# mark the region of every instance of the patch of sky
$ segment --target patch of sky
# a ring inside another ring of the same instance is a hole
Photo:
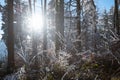
[[[114,7],[114,0],[93,0],[95,1],[95,5],[96,5],[100,13],[104,12],[105,8],[108,12],[113,5]]]

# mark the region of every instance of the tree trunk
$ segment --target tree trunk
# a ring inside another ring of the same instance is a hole
[[[114,18],[114,24],[115,30],[118,35],[120,35],[120,31],[119,20],[119,9],[118,4],[118,0],[115,0],[115,5]]]
[[[31,0],[27,1],[29,2],[29,9],[32,14],[32,9]]]
[[[81,50],[81,43],[80,38],[81,40],[80,36],[81,32],[81,20],[80,22],[81,16],[80,17],[81,11],[81,9],[80,0],[76,0],[77,4],[77,11],[76,9],[77,13],[77,39],[80,41],[77,41],[75,46],[76,46],[77,51],[80,52]]]
[[[33,7],[34,5],[34,14],[35,12],[35,4],[36,6],[35,2],[37,1],[34,0]]]
[[[46,59],[48,59],[47,56],[47,51],[46,53],[47,47],[47,31],[46,18],[46,8],[47,0],[44,0],[43,11],[44,21],[43,28],[44,26],[43,30],[43,34],[44,32],[43,37],[43,49],[44,53],[43,51],[44,57],[44,61],[45,59],[44,65],[46,68],[48,60]]]
[[[38,44],[38,34],[35,33],[37,32],[33,32],[32,35],[33,35],[32,38],[32,51],[33,57],[35,57],[34,63],[31,68],[33,71],[34,69],[34,74],[30,74],[34,76],[30,79],[27,80],[30,80],[37,79],[38,80],[39,75],[38,77],[39,71],[38,73],[39,68],[38,57],[37,53],[38,55],[38,48],[37,50]]]
[[[64,0],[56,0],[56,20],[55,18],[56,23],[55,21],[56,25],[55,24],[56,28],[56,41],[55,45],[56,49],[55,48],[56,54],[61,48],[62,50],[63,45],[61,44],[64,44],[60,42],[63,42],[61,38],[59,38],[64,36]]]
[[[96,20],[96,6],[94,2],[94,0],[91,0],[93,7],[94,5],[93,16],[93,31],[92,35],[93,39],[92,41],[93,45],[93,50],[96,54],[97,50],[97,46],[96,41],[97,43],[96,37],[97,39],[96,35],[97,33]]]
[[[14,70],[14,64],[15,66],[14,61],[14,33],[13,20],[13,0],[7,0],[7,3],[8,7],[7,5],[8,13],[8,37],[7,41],[8,39],[7,43],[8,42],[7,46],[8,50],[8,62],[7,69],[8,73],[12,73]]]

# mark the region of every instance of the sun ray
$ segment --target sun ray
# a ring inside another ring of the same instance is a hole
[[[41,32],[43,29],[43,20],[44,22],[43,17],[42,15],[35,14],[31,16],[30,21],[29,27],[30,26],[29,28],[33,30],[31,31],[36,31],[39,32],[37,31]]]

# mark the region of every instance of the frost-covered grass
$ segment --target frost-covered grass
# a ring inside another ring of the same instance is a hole
[[[120,68],[120,64],[118,64],[117,60],[110,54],[96,55],[95,53],[93,58],[93,56],[89,56],[89,57],[85,59],[81,58],[84,56],[80,55],[76,55],[79,56],[75,60],[76,56],[68,55],[66,55],[66,52],[61,51],[59,57],[61,58],[55,59],[57,60],[51,62],[49,61],[47,65],[43,64],[40,64],[38,69],[36,70],[38,71],[37,75],[39,79],[40,80],[100,80],[110,80],[108,79],[115,80],[119,80],[120,72],[119,74]],[[36,74],[36,72],[32,66],[25,66],[24,64],[24,66],[20,68],[13,74],[6,76],[4,80],[27,80],[28,74],[31,76],[28,76],[32,79],[35,78]],[[74,61],[72,62],[71,63],[71,58]],[[25,70],[28,70],[29,67],[29,72]],[[88,60],[87,60],[88,58],[92,58]],[[61,54],[64,53],[64,55]],[[89,55],[88,53],[87,55]]]
[[[32,46],[31,48],[30,44],[27,44],[27,40],[21,41],[19,45],[20,45],[19,49],[16,50],[17,55],[18,53],[18,58],[16,58],[16,65],[21,65],[19,66],[18,66],[16,71],[13,74],[5,76],[4,80],[31,80],[35,79],[44,80],[111,80],[109,79],[115,80],[119,80],[120,72],[120,64],[118,63],[118,59],[117,59],[109,52],[105,53],[105,51],[103,54],[99,53],[100,54],[90,51],[92,50],[88,50],[80,52],[76,51],[75,45],[71,47],[74,50],[68,51],[66,48],[67,44],[66,40],[61,37],[61,42],[64,41],[64,43],[62,43],[64,47],[64,49],[58,51],[60,52],[56,53],[55,52],[55,44],[53,43],[49,49],[43,51],[41,47],[42,45],[42,43],[39,44],[37,54],[32,54]],[[47,54],[45,55],[42,53],[46,52]],[[22,62],[22,66],[20,63],[18,62]],[[36,62],[36,57],[37,59],[37,65]],[[24,44],[26,45],[23,45]],[[57,55],[59,56],[56,56]]]

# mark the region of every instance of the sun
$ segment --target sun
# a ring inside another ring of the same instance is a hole
[[[37,14],[33,14],[30,19],[30,24],[29,25],[32,31],[34,31],[41,32],[43,29],[44,18],[43,17],[40,13],[39,15]]]

